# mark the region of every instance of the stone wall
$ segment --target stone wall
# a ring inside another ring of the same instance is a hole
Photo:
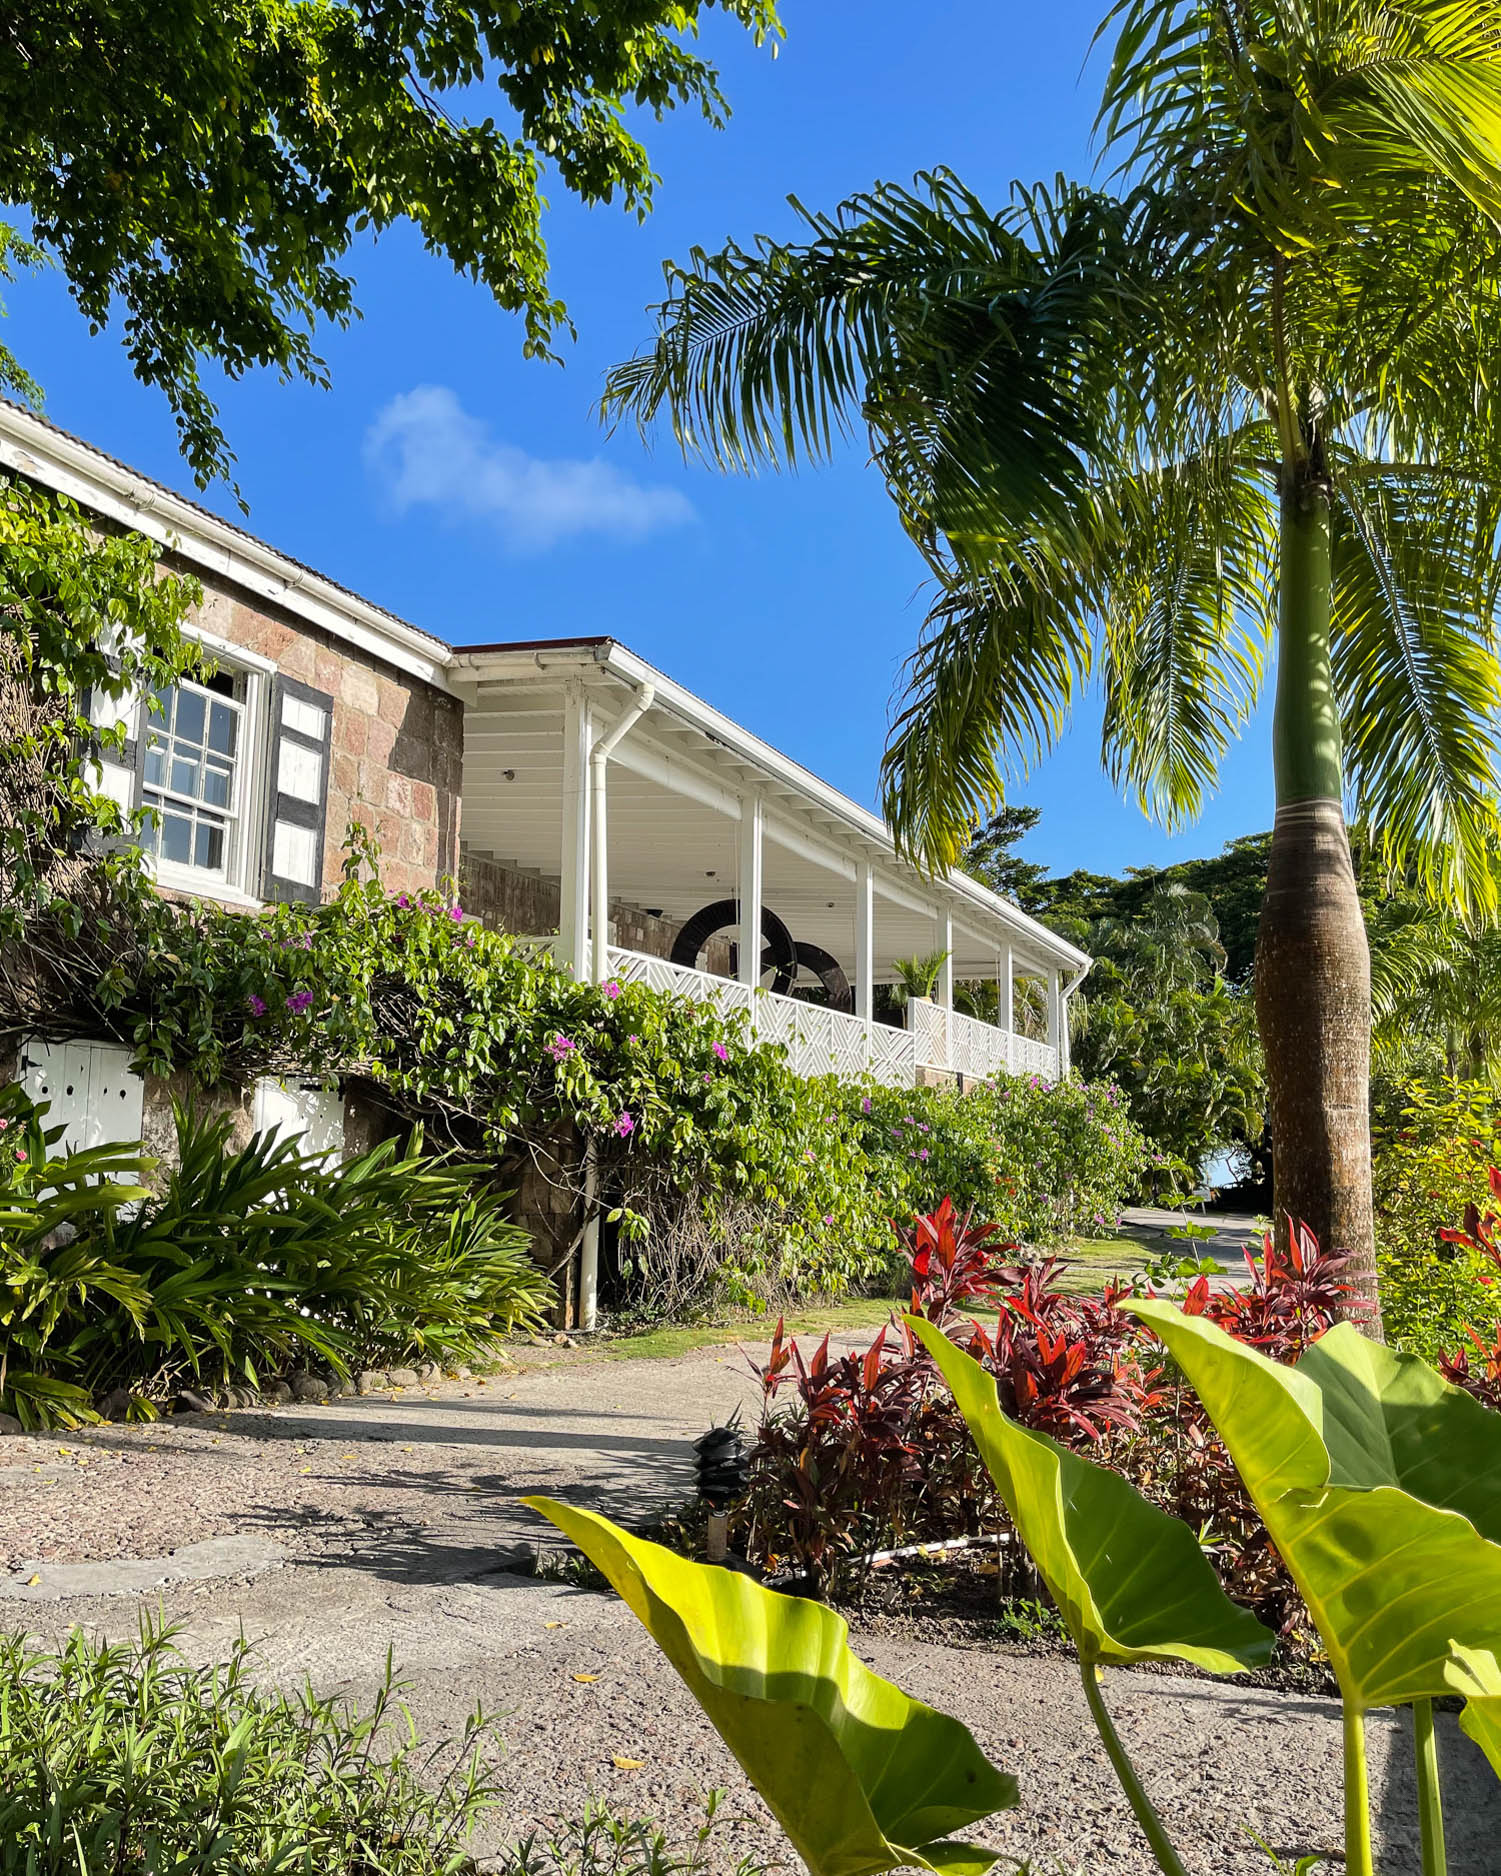
[[[193,621],[227,642],[273,660],[282,674],[332,695],[334,701],[323,876],[325,897],[338,887],[344,831],[351,818],[369,828],[382,847],[382,880],[392,892],[421,890],[458,873],[464,715],[459,701],[293,616],[269,601],[248,598],[237,585],[204,577],[204,599]]]
[[[548,936],[557,933],[560,916],[560,884],[559,879],[510,866],[492,855],[464,847],[461,864],[463,906],[489,928],[522,936]],[[612,942],[619,947],[666,959],[681,926],[675,921],[657,917],[638,906],[619,900],[611,900]],[[730,940],[718,937],[707,949],[706,967],[716,975],[730,974]]]

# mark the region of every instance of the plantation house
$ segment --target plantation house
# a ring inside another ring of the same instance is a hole
[[[380,841],[384,884],[399,893],[458,879],[465,909],[495,928],[546,939],[567,966],[745,1010],[759,1035],[785,1044],[794,1068],[913,1085],[924,1079],[1067,1072],[1067,1002],[1089,959],[965,874],[928,879],[899,857],[883,822],[605,636],[451,647],[28,412],[0,404],[0,470],[70,497],[102,522],[147,534],[205,589],[191,628],[213,655],[213,675],[127,707],[127,748],[100,766],[101,785],[126,807],[152,807],[151,861],[161,888],[246,909],[279,899],[319,900],[338,883],[344,827],[354,818]],[[123,1050],[103,1044],[29,1049],[20,1069],[77,1139],[160,1135],[167,1099],[126,1072]],[[307,1128],[331,1148],[346,1137],[337,1091],[266,1083],[246,1093],[246,1124]],[[911,1001],[906,1026],[876,1020],[877,986],[898,981],[897,959],[945,952],[933,999]],[[998,982],[1000,1024],[982,1023],[954,1009],[954,984],[967,978]],[[1037,1010],[1036,1035],[1019,1033],[1013,1011]]]

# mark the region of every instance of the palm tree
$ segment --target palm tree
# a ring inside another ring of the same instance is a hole
[[[807,240],[696,254],[670,277],[654,345],[612,375],[605,406],[646,426],[668,411],[683,449],[737,470],[825,455],[860,426],[938,586],[895,721],[884,772],[887,811],[907,849],[931,865],[952,863],[1011,775],[1051,747],[1086,681],[1102,686],[1106,769],[1169,826],[1194,816],[1276,659],[1273,752],[1277,810],[1257,962],[1257,1013],[1267,1063],[1279,1230],[1291,1213],[1355,1257],[1367,1297],[1375,1299],[1369,1164],[1369,957],[1346,834],[1347,804],[1393,870],[1404,865],[1465,915],[1494,906],[1489,850],[1497,819],[1494,724],[1501,679],[1493,647],[1501,419],[1501,13],[1491,0],[1125,0],[1102,29],[1114,41],[1098,126],[1112,188],[1021,189],[995,214],[946,174],[873,190],[807,222]]]

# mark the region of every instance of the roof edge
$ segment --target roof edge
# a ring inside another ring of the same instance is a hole
[[[765,772],[797,789],[809,802],[840,821],[892,863],[904,864],[923,877],[899,852],[886,821],[703,700],[612,637],[604,636],[455,647],[451,676],[460,683],[466,676],[483,681],[485,664],[495,667],[509,662],[537,664],[549,653],[582,669],[594,668],[636,688],[650,682],[657,691],[655,708],[670,708],[693,726]],[[1031,946],[1082,973],[1092,963],[1089,955],[968,874],[953,869],[930,881],[935,895],[947,891],[956,902],[1001,923]]]
[[[6,400],[0,400],[0,467],[39,483],[91,510],[151,538],[188,561],[294,613],[306,621],[443,691],[452,652],[444,642],[274,549],[261,540],[42,418]]]

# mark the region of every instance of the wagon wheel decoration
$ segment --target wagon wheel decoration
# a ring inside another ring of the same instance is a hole
[[[846,1014],[854,1014],[854,1000],[853,991],[844,969],[833,956],[816,945],[800,941],[795,946],[798,965],[819,977],[827,997],[827,1008]]]
[[[704,906],[684,924],[673,943],[669,961],[683,967],[696,968],[699,954],[707,942],[722,931],[737,932],[740,924],[738,899],[724,899]],[[761,959],[761,971],[774,970],[776,974],[770,988],[780,994],[786,994],[795,982],[799,959],[799,950],[786,926],[770,909],[763,906],[761,916],[761,932],[767,943]]]

